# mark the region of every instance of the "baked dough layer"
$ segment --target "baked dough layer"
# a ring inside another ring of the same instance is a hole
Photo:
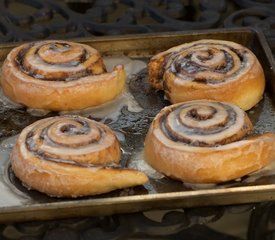
[[[264,72],[256,56],[247,48],[239,44],[228,41],[206,39],[180,45],[167,50],[156,55],[150,60],[148,67],[150,83],[154,88],[164,90],[167,98],[173,103],[183,102],[200,99],[208,99],[229,102],[237,105],[244,110],[248,110],[254,106],[261,100],[265,86]]]
[[[8,55],[2,67],[2,73],[1,84],[5,95],[13,101],[35,109],[44,109],[54,111],[58,111],[77,110],[100,105],[113,99],[123,91],[125,85],[126,75],[123,65],[116,65],[112,72],[107,72],[102,59],[98,51],[90,46],[73,42],[63,41],[56,41],[50,40],[24,44],[13,49]]]
[[[65,116],[42,119],[25,128],[21,133],[12,152],[10,157],[12,169],[17,177],[26,185],[31,188],[47,194],[51,196],[62,197],[75,197],[100,194],[117,189],[125,188],[145,184],[148,180],[147,176],[141,172],[120,167],[120,145],[113,131],[107,126],[101,123],[85,118],[77,116]]]
[[[155,169],[169,177],[178,179],[184,182],[195,183],[218,183],[236,179],[258,170],[269,164],[275,157],[275,133],[268,133],[256,135],[251,135],[253,127],[247,115],[238,107],[229,103],[206,100],[196,100],[190,102],[174,104],[163,109],[154,119],[147,134],[145,141],[145,160]]]

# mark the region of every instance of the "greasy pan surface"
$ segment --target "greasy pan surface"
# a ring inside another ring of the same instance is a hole
[[[0,221],[4,222],[11,221],[20,221],[94,215],[94,216],[154,209],[169,209],[173,208],[244,203],[275,199],[275,163],[257,173],[226,183],[215,185],[195,185],[185,184],[163,177],[157,173],[145,167],[145,173],[149,172],[150,182],[144,186],[116,191],[98,196],[73,199],[64,199],[52,198],[38,192],[26,189],[14,175],[9,166],[8,155],[12,145],[4,139],[17,134],[26,126],[40,118],[57,115],[53,112],[41,117],[31,115],[25,108],[13,109],[7,109],[1,101],[0,105],[0,137],[2,141],[0,157]],[[91,45],[96,48],[103,54],[109,56],[126,56],[147,62],[152,55],[176,45],[196,40],[209,38],[235,41],[251,49],[259,59],[264,69],[267,82],[266,92],[262,101],[255,107],[248,112],[257,132],[275,132],[275,111],[273,98],[275,87],[275,78],[272,55],[265,39],[262,34],[250,29],[244,29],[197,31],[199,32],[186,32],[151,34],[129,36],[82,39],[75,40]],[[122,162],[123,167],[139,165],[136,161],[143,160],[142,153],[144,139],[151,122],[159,110],[170,103],[165,100],[162,92],[157,92],[149,87],[147,80],[147,70],[144,69],[128,78],[129,90],[142,110],[137,112],[129,111],[127,107],[123,107],[116,120],[108,119],[99,119],[108,125],[122,136],[121,147],[123,151]],[[4,60],[6,55],[15,45],[0,45],[0,61]]]

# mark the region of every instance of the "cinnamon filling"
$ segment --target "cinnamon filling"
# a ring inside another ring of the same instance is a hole
[[[30,44],[26,47],[21,49],[15,59],[15,64],[23,73],[36,79],[47,81],[71,81],[88,76],[101,74],[106,72],[106,68],[100,56],[93,56],[83,46],[76,45],[76,46],[61,42],[57,42],[55,43],[48,43],[38,46],[34,43]]]
[[[217,84],[225,81],[229,78],[233,77],[239,74],[243,69],[246,65],[247,60],[246,55],[246,51],[242,51],[238,49],[233,48],[223,44],[211,43],[203,44],[205,43],[197,43],[190,47],[181,49],[177,52],[172,53],[166,56],[165,61],[165,69],[170,71],[179,78],[183,80],[194,81],[200,83],[209,84]]]
[[[48,152],[42,149],[42,147],[53,148],[67,148],[71,150],[87,146],[93,144],[102,144],[102,139],[106,137],[106,133],[104,129],[99,126],[90,126],[90,124],[80,119],[74,118],[69,118],[70,123],[60,123],[52,122],[42,129],[39,126],[33,129],[27,134],[25,142],[27,150],[37,157],[42,160],[52,161],[58,163],[63,163],[67,164],[80,166],[85,167],[98,167],[103,168],[118,167],[118,165],[113,163],[103,164],[99,164],[85,163],[73,160],[72,158],[65,158],[64,156],[55,154],[54,152]],[[71,124],[72,120],[76,122],[76,124]],[[76,142],[73,138],[76,137]],[[54,136],[55,133],[58,136]],[[60,136],[62,136],[60,140],[59,139]],[[66,155],[66,152],[63,153]]]
[[[197,104],[192,105],[184,104],[178,106],[163,114],[159,119],[160,127],[166,137],[173,141],[180,142],[193,146],[205,147],[222,145],[236,141],[245,137],[250,133],[252,129],[244,123],[244,115],[241,115],[230,106],[222,103],[212,103],[210,106]]]

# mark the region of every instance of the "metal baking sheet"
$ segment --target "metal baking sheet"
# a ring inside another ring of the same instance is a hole
[[[132,166],[145,171],[150,176],[150,182],[146,185],[128,189],[114,191],[110,193],[96,196],[74,199],[64,199],[52,198],[36,191],[26,189],[11,171],[8,159],[9,152],[16,137],[22,128],[41,118],[59,114],[53,112],[40,116],[24,108],[8,108],[5,101],[0,101],[0,222],[39,220],[70,217],[111,215],[110,214],[162,209],[197,207],[216,205],[238,204],[271,200],[275,200],[275,163],[258,172],[234,181],[216,185],[212,184],[202,185],[190,185],[175,181],[162,176],[144,164],[142,153],[144,139],[150,124],[155,115],[165,106],[169,104],[165,99],[162,92],[157,92],[149,87],[147,80],[147,70],[144,68],[128,77],[127,87],[130,95],[140,108],[132,110],[122,105],[115,119],[98,117],[99,120],[104,122],[117,132],[123,152],[122,165],[126,167]],[[267,82],[266,92],[262,101],[255,107],[248,112],[257,132],[275,131],[275,111],[273,98],[275,91],[275,84],[274,61],[266,40],[262,33],[249,28],[239,28],[237,29],[220,29],[191,32],[181,32],[149,34],[77,39],[72,40],[91,45],[96,48],[106,57],[114,57],[127,59],[139,63],[144,67],[152,55],[176,45],[200,39],[219,39],[235,41],[251,49],[259,59],[264,69]],[[9,51],[19,44],[0,45],[0,61],[4,60]]]

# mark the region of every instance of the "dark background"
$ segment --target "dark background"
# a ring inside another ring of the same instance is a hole
[[[263,30],[272,48],[275,49],[275,0],[269,0],[172,0],[73,0],[0,0],[0,42],[7,42],[54,38],[69,38],[91,36],[116,35],[121,34],[141,33],[171,31],[192,30],[214,28],[225,28],[241,26],[251,26]]]

